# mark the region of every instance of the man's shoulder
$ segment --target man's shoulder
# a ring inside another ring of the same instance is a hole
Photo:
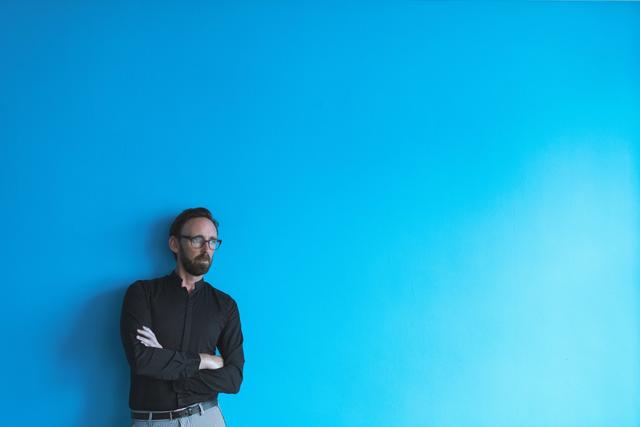
[[[166,281],[168,275],[147,279],[140,279],[136,280],[129,285],[128,286],[128,290],[146,290],[150,288]]]
[[[236,304],[236,302],[233,297],[229,294],[221,290],[210,283],[206,281],[205,282],[206,286],[210,289],[219,300],[226,304]]]

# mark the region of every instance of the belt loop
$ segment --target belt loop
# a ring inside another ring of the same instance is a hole
[[[198,403],[199,411],[200,411],[200,415],[202,415],[203,411],[203,407],[202,407],[201,403]]]
[[[170,420],[173,420],[173,411],[171,411],[169,412]]]

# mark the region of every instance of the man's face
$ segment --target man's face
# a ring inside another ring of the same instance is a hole
[[[185,271],[194,276],[199,276],[207,273],[212,263],[213,251],[209,246],[206,242],[202,247],[197,249],[193,247],[189,239],[181,237],[178,241],[178,249],[177,256]],[[182,235],[191,236],[203,236],[205,240],[217,239],[217,231],[213,222],[206,218],[193,218],[186,222],[182,229]]]

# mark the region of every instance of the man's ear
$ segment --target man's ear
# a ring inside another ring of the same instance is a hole
[[[175,254],[177,254],[178,250],[178,240],[175,236],[171,235],[168,242],[170,250]]]

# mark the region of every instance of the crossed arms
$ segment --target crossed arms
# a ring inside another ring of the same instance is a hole
[[[174,381],[174,389],[198,393],[208,393],[212,391],[227,393],[235,393],[239,391],[243,375],[244,356],[242,346],[243,341],[237,305],[233,302],[227,311],[225,325],[220,335],[218,347],[222,357],[211,354],[180,351],[164,348],[160,345],[153,331],[146,326],[151,324],[151,313],[144,287],[138,282],[128,288],[123,304],[121,318],[121,336],[127,357],[133,373],[158,379]]]
[[[205,353],[199,353],[200,359],[199,370],[208,369],[218,369],[224,367],[224,361],[222,357]],[[142,329],[137,329],[138,334],[136,337],[141,343],[147,347],[159,348],[163,348],[158,341],[153,331],[145,325]]]

